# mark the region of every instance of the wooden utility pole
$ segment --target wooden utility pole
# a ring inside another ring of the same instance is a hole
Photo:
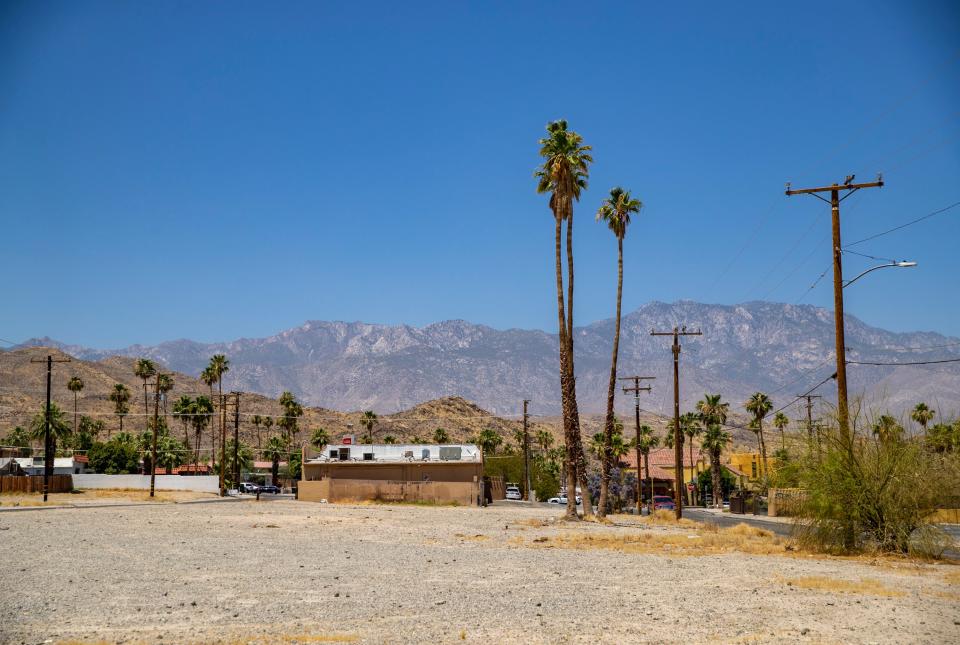
[[[158,430],[159,414],[160,386],[161,374],[157,371],[156,378],[155,405],[153,419],[152,446],[151,461],[150,496],[152,499],[155,495],[155,486],[156,466],[157,452]]]
[[[219,480],[220,496],[225,498],[226,494],[225,466],[226,458],[226,447],[225,443],[226,433],[226,395],[220,393],[220,414],[221,446],[220,457]]]
[[[838,409],[838,422],[841,435],[848,444],[848,449],[852,450],[852,435],[849,423],[849,416],[846,369],[844,327],[841,230],[840,225],[840,202],[859,190],[865,188],[882,187],[884,183],[880,175],[875,182],[853,184],[854,175],[849,175],[843,184],[835,184],[827,186],[794,190],[788,182],[786,191],[787,196],[802,194],[810,194],[831,205],[834,282],[836,361],[837,367]],[[829,201],[818,194],[824,192],[830,192]],[[846,191],[843,197],[839,196],[841,191]]]
[[[673,336],[672,350],[673,354],[674,394],[674,437],[675,459],[675,512],[677,521],[682,518],[682,493],[681,488],[685,486],[682,459],[682,437],[680,427],[679,380],[679,357],[681,350],[679,336],[697,336],[702,335],[702,331],[687,331],[685,326],[680,328],[674,327],[672,331],[664,332],[651,331],[651,336]]]
[[[531,486],[531,478],[529,464],[529,450],[528,405],[530,401],[525,399],[523,402],[523,438],[524,444],[523,448],[524,452],[524,474],[528,501],[535,502]]]
[[[808,437],[811,441],[813,438],[813,421],[812,415],[813,399],[821,398],[821,395],[815,395],[807,393],[802,395],[797,395],[797,398],[805,398],[806,400],[807,421]]]
[[[652,380],[656,378],[651,376],[629,376],[627,377],[621,377],[617,380],[633,381],[634,387],[622,387],[625,394],[633,393],[635,405],[635,423],[636,437],[635,446],[637,465],[637,481],[636,504],[638,518],[642,513],[642,485],[641,460],[640,437],[640,414],[639,395],[641,391],[651,392],[652,386],[640,387],[640,380]],[[652,500],[653,491],[652,483],[650,484],[650,495]]]
[[[234,423],[234,444],[233,457],[234,463],[233,482],[235,487],[239,487],[241,473],[238,455],[239,437],[240,400],[241,392],[234,390],[235,400]]]
[[[46,395],[45,418],[44,441],[44,467],[43,490],[43,502],[48,501],[49,483],[49,477],[53,474],[54,464],[54,457],[50,434],[51,414],[51,399],[52,363],[61,363],[72,362],[69,357],[56,359],[51,355],[47,355],[46,359],[31,359],[30,363],[46,363],[47,368],[46,373]]]

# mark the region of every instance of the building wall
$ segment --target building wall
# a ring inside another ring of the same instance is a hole
[[[740,453],[731,453],[729,456],[729,464],[734,468],[744,473],[751,479],[759,479],[760,475],[760,464],[761,460],[759,452],[744,452]],[[766,472],[772,473],[775,469],[775,461],[768,456],[766,463]]]
[[[73,488],[82,489],[129,489],[150,490],[150,476],[126,474],[122,475],[92,474],[73,474]],[[156,490],[182,490],[200,492],[219,492],[219,476],[199,476],[157,475],[155,485]]]
[[[472,483],[482,475],[482,462],[397,462],[393,463],[375,462],[366,463],[348,462],[323,462],[315,464],[305,463],[303,469],[303,479],[307,481],[331,478],[336,479],[419,482],[423,481]]]
[[[471,482],[425,481],[409,481],[333,479],[299,481],[298,499],[302,501],[355,502],[364,501],[411,502],[470,505],[475,505],[479,494],[479,484]]]

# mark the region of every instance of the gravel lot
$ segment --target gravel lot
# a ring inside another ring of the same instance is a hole
[[[37,643],[63,640],[164,643],[367,642],[740,642],[960,642],[960,566],[874,563],[792,555],[625,553],[607,549],[550,548],[555,537],[636,535],[640,531],[668,534],[692,533],[690,529],[634,526],[619,518],[614,526],[554,523],[539,525],[560,515],[553,509],[496,506],[488,509],[377,505],[340,506],[289,501],[245,502],[27,511],[0,515],[0,643]],[[867,590],[844,593],[807,588],[796,580],[838,580],[858,583],[867,579]]]

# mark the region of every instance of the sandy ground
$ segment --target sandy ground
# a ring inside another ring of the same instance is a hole
[[[338,506],[290,501],[207,503],[0,513],[0,642],[251,643],[285,642],[442,643],[802,642],[806,643],[895,642],[951,643],[960,641],[960,566],[816,557],[788,550],[789,544],[750,532],[728,534],[689,526],[638,526],[636,518],[616,517],[612,526],[557,523],[558,510],[496,506],[488,509],[383,505]],[[730,551],[736,544],[752,553]]]
[[[153,499],[149,495],[149,491],[139,490],[78,490],[71,493],[49,493],[47,502],[43,502],[42,495],[35,493],[0,493],[0,509],[14,507],[41,506],[77,506],[107,504],[123,504],[143,502],[174,502],[193,501],[218,498],[218,494],[188,491],[172,491],[156,490]]]

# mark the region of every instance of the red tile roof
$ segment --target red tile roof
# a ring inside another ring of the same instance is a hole
[[[649,459],[651,466],[659,466],[673,470],[675,463],[674,448],[659,448],[651,451]],[[636,450],[631,450],[621,459],[630,468],[636,469]],[[685,468],[691,467],[689,446],[685,445],[683,451],[683,464]],[[698,459],[698,449],[695,445],[694,450],[694,459]]]

